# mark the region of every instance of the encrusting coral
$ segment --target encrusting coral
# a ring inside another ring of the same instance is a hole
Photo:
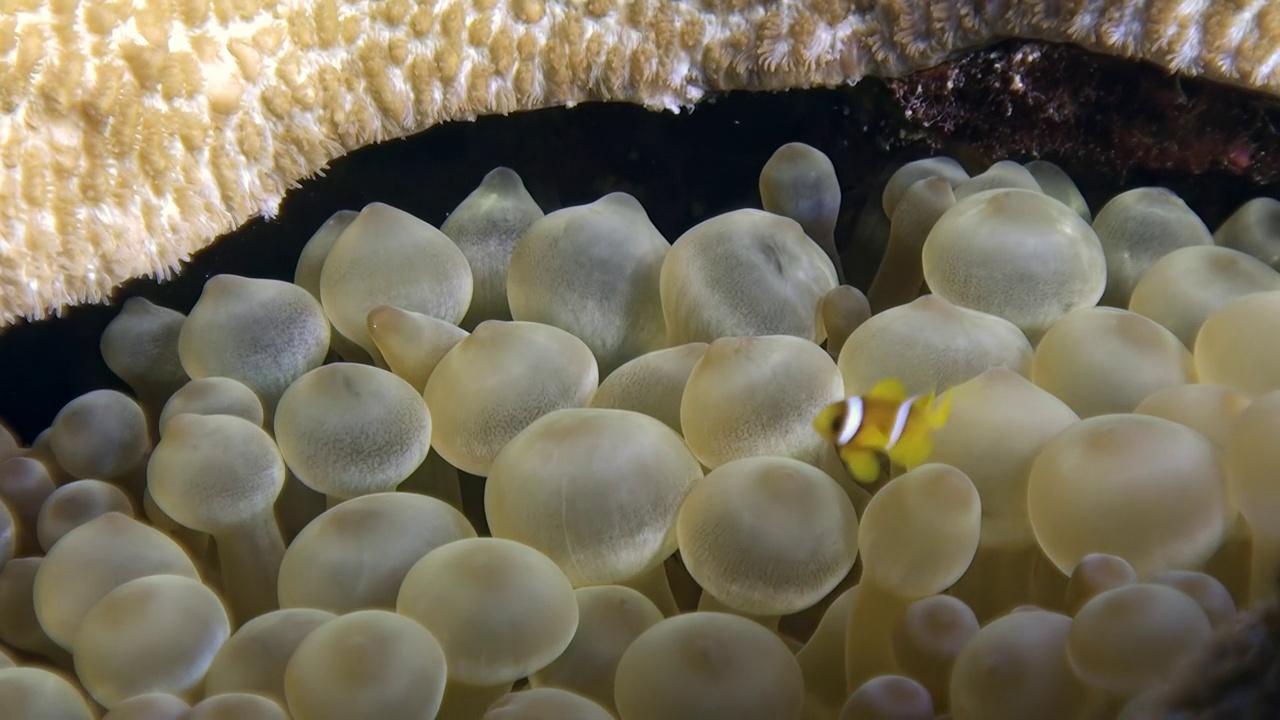
[[[278,720],[559,718],[797,720],[878,718],[1167,720],[1177,709],[1251,703],[1257,717],[1274,717],[1274,617],[1280,561],[1277,338],[1280,274],[1259,257],[1218,244],[1220,236],[1265,257],[1270,244],[1255,201],[1205,243],[1151,242],[1149,216],[1092,212],[1067,173],[1045,162],[977,167],[941,157],[906,164],[880,188],[898,243],[876,274],[874,300],[839,280],[822,238],[835,200],[800,202],[829,166],[818,149],[790,143],[761,170],[760,204],[698,221],[668,251],[636,198],[618,193],[544,216],[511,169],[495,169],[454,215],[453,236],[412,214],[379,202],[322,221],[296,264],[295,282],[214,276],[189,316],[141,301],[125,305],[101,338],[101,351],[132,391],[94,390],[72,400],[29,445],[0,434],[0,713],[18,720],[240,717]],[[878,465],[879,476],[857,484],[813,421],[828,404],[881,387],[885,378],[946,397],[950,414],[917,466]],[[1156,218],[1172,240],[1207,230],[1189,203]],[[1133,285],[1128,307],[1106,307],[1106,276],[1117,267]],[[554,272],[562,257],[586,278],[548,288],[521,275]],[[424,250],[444,260],[428,283],[410,272]],[[1087,260],[1047,276],[1036,262],[1053,255]],[[1012,271],[956,275],[955,264],[984,264],[977,254]],[[1231,661],[1195,678],[1186,673],[1216,656]],[[1178,198],[1154,187],[1116,196]],[[457,260],[467,246],[485,282]],[[798,157],[816,174],[782,164]]]
[[[168,274],[217,236],[258,215],[272,215],[289,189],[347,151],[454,120],[593,101],[623,101],[676,111],[714,92],[835,86],[869,76],[899,76],[934,65],[953,54],[1006,36],[1067,42],[1110,55],[1148,60],[1170,71],[1206,77],[1273,94],[1280,92],[1280,5],[1273,3],[1119,0],[1065,4],[1040,0],[918,2],[914,0],[726,1],[402,0],[232,2],[228,0],[49,2],[14,0],[0,9],[0,322],[47,316],[68,305],[100,301],[125,279]]]

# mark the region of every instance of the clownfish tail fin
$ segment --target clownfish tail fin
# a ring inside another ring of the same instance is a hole
[[[941,428],[947,422],[951,408],[953,393],[953,389],[948,389],[939,396],[932,398],[927,409],[927,417],[929,426],[933,429]]]

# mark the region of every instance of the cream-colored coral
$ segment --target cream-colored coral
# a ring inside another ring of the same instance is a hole
[[[119,283],[137,276],[170,274],[194,252],[255,215],[272,215],[286,191],[345,152],[452,120],[596,100],[632,102],[673,111],[693,105],[708,92],[833,86],[869,76],[897,76],[935,64],[949,55],[1003,37],[1068,41],[1109,55],[1148,59],[1166,68],[1280,95],[1280,3],[1272,0],[780,0],[48,0],[0,0],[0,327],[21,317],[38,318],[72,304],[101,301]]]

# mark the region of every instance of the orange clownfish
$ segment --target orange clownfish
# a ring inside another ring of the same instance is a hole
[[[908,396],[904,385],[896,379],[886,379],[876,384],[866,395],[850,397],[827,406],[815,418],[814,427],[821,436],[834,444],[843,463],[853,477],[861,483],[868,484],[875,482],[881,470],[878,454],[883,454],[893,463],[909,470],[925,462],[932,448],[932,432],[945,425],[950,406],[951,395],[948,391],[939,399],[933,394]]]

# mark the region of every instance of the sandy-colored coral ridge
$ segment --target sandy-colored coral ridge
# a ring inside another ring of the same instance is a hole
[[[951,54],[1006,37],[1066,41],[1111,55],[1142,58],[1174,70],[1280,95],[1280,0],[819,0],[807,2],[736,0],[0,0],[0,326],[56,312],[67,305],[100,301],[124,280],[147,275],[168,275],[193,253],[255,215],[273,213],[286,191],[345,152],[452,120],[596,100],[629,102],[673,110],[690,106],[711,91],[832,86],[870,76],[896,76],[936,64]]]

